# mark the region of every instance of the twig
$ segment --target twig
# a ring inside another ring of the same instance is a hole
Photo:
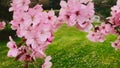
[[[26,62],[25,61],[24,68],[28,68],[28,62]]]

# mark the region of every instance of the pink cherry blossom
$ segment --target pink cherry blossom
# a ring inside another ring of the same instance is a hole
[[[85,6],[85,3],[84,5],[82,0],[82,2],[78,0],[68,0],[68,2],[62,1],[61,0],[61,4],[60,2],[61,7],[58,19],[59,20],[62,22],[64,22],[68,24],[69,26],[73,26],[77,24],[77,26],[78,24],[81,29],[82,31],[82,29],[86,31],[89,30],[89,29],[91,25],[91,24],[87,22],[89,21],[90,23],[90,19],[94,16],[94,6],[92,2],[88,1],[84,1],[84,3],[88,2]],[[86,25],[87,25],[87,26],[87,28],[83,27]],[[84,25],[82,24],[85,23]],[[90,25],[88,25],[86,24],[88,24]]]
[[[45,51],[42,51],[42,48],[41,50],[39,46],[38,48],[34,49],[32,54],[31,55],[34,59],[37,58],[42,58],[46,56],[47,55],[43,52]]]
[[[25,61],[29,62],[37,60],[35,59],[37,58],[41,58],[46,57],[45,51],[48,45],[48,44],[52,43],[53,37],[54,39],[53,34],[53,32],[55,32],[57,28],[58,24],[57,16],[55,16],[55,12],[52,10],[51,10],[47,12],[48,11],[43,11],[42,7],[43,6],[38,4],[36,5],[32,8],[29,7],[29,2],[30,4],[29,0],[25,0],[25,1],[16,1],[11,4],[12,7],[9,9],[13,11],[13,20],[9,23],[11,24],[11,28],[14,30],[16,30],[16,33],[18,37],[25,39],[25,41],[24,41],[20,44],[18,48],[15,48],[18,50],[17,54],[16,59],[20,61]],[[22,3],[24,2],[24,4]]]
[[[85,22],[76,24],[75,26],[80,30],[87,32],[89,32],[92,28],[93,27],[91,23],[88,21]]]
[[[87,36],[88,39],[94,42],[104,42],[105,39],[103,34],[98,32],[89,32],[89,34]]]
[[[7,43],[7,47],[11,50],[9,50],[7,55],[9,56],[7,57],[16,57],[18,54],[18,50],[16,44],[11,37],[9,37],[10,41]]]
[[[105,36],[109,34],[115,34],[116,32],[112,26],[110,25],[112,24],[107,24],[103,22],[100,26],[96,26],[95,28],[98,28],[93,31],[89,32],[89,34],[87,36],[88,39],[94,42],[104,42],[105,40]]]
[[[18,54],[18,49],[10,49],[8,52],[7,56],[10,57],[16,57]]]
[[[43,65],[42,64],[42,68],[51,68],[52,66],[52,62],[49,61],[52,59],[51,56],[47,56]]]
[[[116,32],[112,26],[113,25],[102,23],[100,27],[98,28],[100,28],[100,32],[105,35],[107,35],[111,33],[115,34],[114,33]]]
[[[68,0],[68,2],[63,1],[62,0],[60,4],[62,8],[60,10],[59,17],[55,16],[55,14],[54,10],[47,11],[43,11],[42,5],[40,5],[38,4],[33,7],[29,7],[30,1],[31,0],[19,0],[21,1],[16,0],[12,0],[11,6],[9,10],[9,11],[13,11],[13,20],[9,23],[11,24],[11,28],[16,31],[17,36],[23,39],[22,43],[21,43],[17,45],[10,37],[10,41],[7,45],[10,50],[8,53],[8,56],[12,57],[16,57],[16,59],[20,61],[31,62],[36,60],[36,58],[42,58],[46,57],[44,64],[40,67],[45,68],[50,68],[52,65],[51,61],[50,63],[51,57],[52,56],[46,56],[45,51],[48,45],[48,44],[52,43],[52,41],[54,37],[53,33],[55,32],[57,28],[61,25],[62,22],[64,22],[70,26],[75,26],[80,30],[82,30],[88,32],[91,30],[92,26],[90,19],[94,16],[94,6],[92,2],[88,0]],[[108,30],[107,32],[108,27],[103,31],[91,32],[88,36],[90,39],[92,36],[92,40],[96,42],[97,41],[103,42],[104,40],[104,33],[109,32]],[[96,35],[94,37],[92,34],[92,33]]]
[[[7,43],[7,47],[11,49],[13,48],[17,48],[15,41],[13,40],[11,36],[8,38],[11,40]]]
[[[112,42],[112,47],[116,49],[116,50],[120,49],[120,37],[118,37],[116,41]]]
[[[118,13],[116,13],[114,18],[113,21],[114,19],[114,23],[116,26],[120,26],[120,12]]]
[[[20,61],[24,61],[29,62],[34,61],[33,57],[31,56],[31,52],[32,52],[29,47],[25,46],[22,46],[18,48],[19,57],[16,57],[16,59]]]
[[[109,22],[114,25],[114,27],[118,26],[116,27],[120,26],[120,19],[119,21],[120,15],[120,6],[119,2],[120,2],[119,0],[117,0],[117,4],[111,8],[112,12],[111,10],[111,15],[113,16],[107,18],[111,21]]]
[[[11,2],[12,7],[8,10],[11,11],[22,10],[26,10],[24,11],[28,10],[30,2],[30,0],[12,0],[12,4]]]
[[[120,0],[117,0],[117,5],[120,5]]]

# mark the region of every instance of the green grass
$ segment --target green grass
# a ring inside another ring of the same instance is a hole
[[[47,55],[51,55],[52,56],[52,60],[51,60],[53,64],[52,68],[120,68],[120,51],[118,50],[119,51],[113,50],[115,49],[111,47],[111,42],[115,40],[116,38],[116,36],[112,35],[110,35],[106,37],[106,41],[102,43],[96,42],[98,43],[94,43],[90,41],[86,38],[87,33],[83,32],[80,31],[75,28],[74,27],[70,28],[65,25],[64,25],[54,34],[55,36],[53,43],[49,45],[46,51]],[[0,68],[23,68],[23,62],[14,61],[14,59],[13,58],[9,58],[5,55],[7,55],[8,48],[6,46],[6,42],[1,42],[0,45]],[[36,64],[36,68],[39,68],[39,64],[42,64],[43,60],[39,59],[38,59]],[[32,63],[31,63],[29,67],[31,68],[35,68]]]

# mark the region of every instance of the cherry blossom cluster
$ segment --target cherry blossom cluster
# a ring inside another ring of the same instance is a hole
[[[106,35],[114,33],[115,35],[116,32],[112,26],[111,24],[102,23],[100,26],[95,26],[95,29],[93,31],[89,32],[89,34],[87,36],[88,39],[94,42],[104,42],[105,38]]]
[[[94,31],[89,32],[88,36],[87,36],[89,40],[93,41],[94,42],[104,42],[105,40],[105,36],[109,34],[114,34],[118,36],[118,39],[116,41],[112,42],[112,48],[113,46],[116,50],[119,49],[120,49],[120,42],[119,44],[120,40],[120,36],[119,38],[120,33],[119,28],[120,30],[120,0],[117,0],[117,4],[111,8],[112,12],[111,10],[111,17],[108,17],[107,19],[108,21],[104,23],[103,22],[100,26],[96,26],[93,30]]]
[[[107,18],[109,19],[109,21],[113,26],[114,27],[119,27],[120,25],[120,18],[119,20],[120,16],[120,0],[117,0],[117,5],[114,6],[110,9],[112,10],[111,13],[112,16]]]
[[[7,46],[10,50],[9,49],[8,56],[11,57],[16,57],[17,60],[22,61],[28,62],[35,61],[37,57],[38,58],[41,58],[46,57],[45,50],[49,43],[50,44],[52,42],[53,38],[53,34],[56,30],[60,23],[65,22],[70,26],[72,26],[74,25],[81,30],[89,31],[90,30],[92,26],[90,20],[93,17],[94,13],[94,6],[92,2],[87,0],[68,0],[68,2],[63,1],[62,0],[60,4],[61,6],[60,12],[58,17],[56,16],[53,10],[47,11],[49,12],[43,11],[42,7],[43,6],[38,4],[33,7],[29,7],[30,2],[31,4],[30,0],[12,0],[11,6],[9,10],[9,11],[13,11],[13,20],[9,23],[11,24],[11,28],[16,31],[17,36],[23,39],[19,44],[16,44],[14,40],[13,40],[11,36],[9,37],[10,41],[8,42]],[[46,68],[51,67],[52,63],[50,61],[51,57],[47,57],[44,64],[43,63],[42,67],[45,68],[45,66],[50,65]]]
[[[120,42],[119,44],[120,40],[120,35],[119,37],[120,33],[119,31],[120,27],[120,0],[117,0],[117,4],[111,8],[112,12],[111,10],[111,15],[113,16],[107,18],[111,21],[109,21],[117,31],[118,39],[117,37],[116,41],[112,42],[112,48],[113,46],[116,50],[119,49],[120,49]]]
[[[94,15],[94,4],[89,0],[68,0],[68,2],[64,1],[61,1],[60,3],[61,7],[58,19],[60,19],[58,20],[66,23],[70,26],[75,26],[79,29],[84,31],[89,32],[92,27],[91,20],[91,19]]]
[[[113,46],[116,50],[119,49],[120,49],[120,30],[119,32],[120,26],[120,0],[117,0],[117,5],[113,6],[111,9],[111,17],[108,17],[107,20],[109,21],[102,22],[101,26],[97,25],[93,26],[92,23],[93,22],[92,19],[94,15],[94,3],[90,0],[68,0],[67,2],[63,0],[61,0],[60,4],[61,8],[58,16],[55,16],[55,14],[54,10],[46,11],[41,7],[43,6],[38,4],[33,7],[31,7],[29,6],[31,2],[30,0],[12,0],[11,6],[9,10],[13,12],[13,20],[9,23],[11,24],[11,28],[16,31],[16,35],[20,38],[22,39],[20,43],[16,43],[12,38],[11,36],[9,37],[10,41],[6,44],[9,49],[7,56],[8,54],[8,57],[14,57],[17,59],[15,60],[23,61],[27,63],[36,61],[36,58],[46,58],[42,66],[41,64],[41,68],[51,68],[52,66],[52,62],[49,61],[53,58],[51,56],[47,56],[45,53],[45,51],[48,45],[52,43],[54,36],[53,34],[62,23],[66,23],[69,26],[74,26],[80,30],[90,33],[87,36],[88,39],[94,42],[104,42],[105,40],[106,35],[110,34],[114,34],[118,35],[118,39],[116,41],[112,42],[112,48]],[[5,23],[1,21],[0,26],[0,30],[1,30],[5,27]]]
[[[61,24],[61,23],[65,22],[66,23],[70,26],[75,26],[80,30],[82,30],[88,32],[90,31],[92,27],[91,20],[94,15],[94,4],[89,0],[68,0],[67,2],[62,0],[60,3],[61,8],[59,13],[59,17],[55,16],[55,12],[52,10],[48,11],[48,12],[43,10],[42,5],[40,5],[38,4],[33,7],[31,7],[29,6],[31,2],[30,0],[12,0],[11,6],[9,10],[9,11],[13,11],[13,20],[9,23],[11,24],[11,28],[16,31],[16,35],[20,38],[22,38],[21,42],[17,44],[12,38],[10,35],[9,39],[11,40],[7,43],[7,47],[9,48],[8,55],[7,53],[8,57],[14,57],[18,60],[21,61],[25,61],[26,63],[35,61],[37,57],[38,58],[45,58],[45,63],[40,67],[45,68],[50,68],[52,65],[53,64],[49,61],[52,59],[51,56],[47,56],[45,53],[45,51],[47,47],[50,43],[52,43],[53,38],[54,38],[53,34],[56,30]],[[101,32],[104,33],[110,32],[106,30],[108,29],[106,28],[110,28],[110,26],[105,25],[105,31]]]
[[[116,50],[120,49],[120,37],[118,37],[116,41],[112,42],[112,48],[113,46]]]
[[[11,6],[9,10],[9,11],[13,11],[13,20],[9,23],[11,24],[11,28],[16,31],[17,36],[23,39],[19,44],[16,44],[14,40],[13,41],[12,37],[9,37],[10,41],[8,42],[7,47],[9,48],[8,57],[16,57],[16,59],[20,61],[31,62],[36,60],[36,58],[41,58],[46,57],[45,63],[43,64],[42,68],[46,68],[47,65],[49,65],[48,67],[50,68],[52,64],[51,65],[50,59],[51,61],[51,57],[47,57],[45,53],[45,50],[49,43],[50,44],[52,42],[53,38],[53,32],[55,32],[56,28],[57,16],[56,18],[55,14],[53,10],[48,11],[50,12],[43,11],[42,6],[42,5],[37,4],[37,5],[33,7],[29,7],[30,1],[31,0],[12,0]]]
[[[13,12],[13,20],[9,23],[11,24],[11,28],[16,31],[16,35],[20,38],[22,38],[21,42],[20,43],[16,43],[12,38],[11,36],[9,37],[10,41],[6,44],[9,49],[7,56],[8,54],[8,57],[14,57],[18,60],[21,61],[25,61],[26,63],[36,61],[36,58],[45,58],[45,61],[41,68],[50,68],[52,65],[53,64],[49,61],[53,58],[51,56],[47,56],[45,53],[45,51],[48,45],[52,43],[54,36],[53,34],[56,30],[62,23],[66,23],[69,26],[74,26],[80,30],[90,33],[87,36],[88,39],[94,42],[104,42],[105,40],[105,36],[109,34],[115,34],[119,36],[117,40],[113,42],[112,43],[112,47],[114,47],[116,49],[120,49],[120,31],[117,29],[120,29],[120,0],[117,0],[117,5],[116,5],[111,8],[112,12],[111,13],[111,17],[108,17],[107,20],[109,20],[104,22],[99,26],[97,25],[93,26],[92,23],[93,22],[92,19],[94,15],[94,3],[90,0],[68,0],[67,2],[63,0],[61,0],[60,4],[61,8],[58,16],[55,16],[55,14],[54,10],[46,11],[41,7],[43,6],[38,4],[33,7],[31,7],[29,6],[31,2],[30,0],[12,0],[11,6],[9,10]],[[5,23],[1,21],[0,26],[0,30],[1,30],[5,27]]]

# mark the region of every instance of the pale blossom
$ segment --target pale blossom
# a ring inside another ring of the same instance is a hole
[[[88,21],[85,22],[76,24],[75,26],[80,30],[87,32],[90,32],[91,28],[92,30],[93,25]]]
[[[9,39],[11,40],[7,43],[7,46],[9,49],[7,56],[10,57],[16,57],[18,55],[18,51],[17,46],[15,42],[10,35]]]
[[[41,68],[51,68],[52,66],[52,62],[49,61],[52,59],[51,56],[47,56],[45,59],[44,63]]]
[[[116,50],[120,49],[120,37],[118,37],[117,40],[116,39],[113,43],[112,41],[112,47],[116,49]]]
[[[100,27],[99,28],[101,33],[105,35],[107,35],[111,33],[115,33],[115,31],[111,24],[108,24],[102,23]]]
[[[104,42],[105,39],[103,34],[98,32],[89,32],[89,34],[87,36],[88,39],[94,42]]]
[[[100,26],[95,26],[95,28],[92,32],[91,30],[87,36],[88,39],[94,42],[104,42],[105,40],[106,35],[111,34],[116,34],[116,30],[113,28],[111,24],[107,24],[103,22]]]
[[[85,30],[86,31],[90,30],[91,26],[91,24],[89,23],[91,23],[90,19],[94,16],[94,6],[92,2],[90,1],[88,1],[84,2],[85,3],[88,2],[87,4],[82,4],[84,3],[83,2],[81,2],[78,0],[68,0],[68,2],[62,1],[60,3],[61,7],[58,19],[59,20],[62,22],[64,22],[68,24],[70,26],[78,25],[77,28],[78,26],[82,29],[80,30]],[[88,26],[86,28],[84,27],[86,25]],[[90,25],[87,25],[88,23]],[[82,24],[85,23],[84,25]]]
[[[116,27],[120,26],[120,6],[119,2],[120,2],[119,0],[117,0],[117,4],[111,8],[112,12],[111,10],[111,17],[106,18],[110,20],[108,21],[115,27]]]
[[[16,33],[18,37],[25,39],[26,40],[19,44],[18,45],[20,46],[15,49],[18,50],[17,55],[18,56],[14,56],[18,59],[16,60],[23,61],[27,61],[29,62],[37,60],[35,59],[38,58],[42,58],[46,56],[45,51],[48,45],[48,44],[52,43],[53,37],[54,39],[53,34],[53,32],[55,32],[57,28],[57,25],[56,25],[58,21],[56,20],[58,19],[56,15],[55,17],[55,13],[54,10],[51,10],[47,12],[48,11],[43,11],[42,5],[40,5],[38,4],[31,8],[29,6],[30,0],[20,0],[22,1],[13,0],[13,2],[11,4],[12,8],[11,6],[10,10],[13,11],[13,20],[9,23],[11,24],[11,28],[14,30],[16,30]],[[10,52],[9,54],[11,54]]]
[[[31,0],[12,0],[12,4],[11,2],[12,7],[10,7],[9,11],[24,10],[27,11],[29,7],[30,1]]]

